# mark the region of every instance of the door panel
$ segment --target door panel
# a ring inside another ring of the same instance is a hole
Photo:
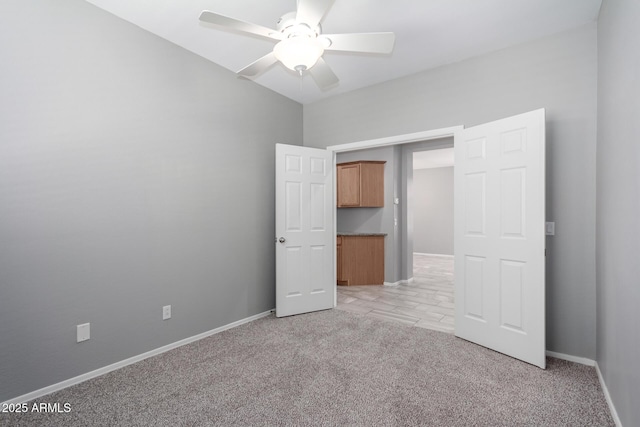
[[[467,235],[485,236],[486,212],[486,193],[485,189],[486,183],[486,173],[470,173],[465,176],[466,181],[466,191],[465,231]]]
[[[484,274],[486,258],[474,256],[465,256],[464,273],[466,280],[464,283],[464,294],[466,297],[464,300],[465,315],[483,321],[484,319],[483,301],[484,293],[484,286],[485,278]]]
[[[523,317],[524,309],[522,296],[523,292],[523,279],[525,274],[524,269],[526,263],[517,261],[501,260],[500,269],[500,323],[501,327],[507,328],[524,333]]]
[[[544,109],[531,112],[463,130],[455,139],[455,188],[454,231],[456,274],[455,279],[456,297],[456,335],[463,338],[541,367],[545,368],[545,258],[544,222],[545,214],[545,138]]]
[[[332,207],[333,181],[332,154],[328,151],[305,147],[276,144],[276,315],[280,317],[325,309],[333,308],[335,299],[334,266],[334,227]]]

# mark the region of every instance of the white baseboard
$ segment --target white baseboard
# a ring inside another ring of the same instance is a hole
[[[595,361],[591,359],[560,353],[546,350],[546,355],[552,357],[559,359],[577,363],[589,366],[595,366]]]
[[[605,398],[610,410],[614,422],[617,427],[623,427],[614,405],[603,377],[601,371],[597,362],[596,361],[595,366],[596,370]]]
[[[397,286],[401,284],[408,284],[413,282],[414,280],[414,278],[412,276],[411,278],[404,280],[400,280],[396,282],[384,282],[383,285],[386,286],[390,286],[392,287]]]
[[[129,358],[115,363],[66,380],[34,391],[0,403],[0,406],[7,404],[20,404],[49,394],[80,383],[143,360],[182,346],[205,338],[252,321],[265,317],[271,314],[275,310],[270,310],[265,312],[239,320],[215,329],[187,338]]]
[[[425,253],[413,252],[414,255],[419,255],[436,257],[453,258],[454,258],[454,255],[443,254],[439,254]]]

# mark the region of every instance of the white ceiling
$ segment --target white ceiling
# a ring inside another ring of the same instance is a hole
[[[338,33],[394,31],[397,37],[393,53],[388,56],[326,52],[323,57],[340,79],[338,86],[324,92],[320,91],[309,76],[305,76],[301,85],[300,78],[279,63],[256,78],[257,83],[304,104],[328,97],[507,47],[579,26],[597,19],[602,0],[336,0],[322,22],[322,31],[327,34]],[[201,10],[208,10],[274,29],[279,16],[297,9],[295,0],[86,0],[93,4],[235,72],[271,51],[275,43],[255,36],[249,36],[222,30],[198,20]]]
[[[422,169],[427,169],[445,167],[449,167],[454,165],[454,148],[447,148],[445,149],[441,149],[422,151],[413,153],[413,170]]]

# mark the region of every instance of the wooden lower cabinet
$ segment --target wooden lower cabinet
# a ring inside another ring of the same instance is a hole
[[[384,235],[367,236],[346,236],[342,235],[337,237],[337,281],[339,285],[380,285],[384,283]]]

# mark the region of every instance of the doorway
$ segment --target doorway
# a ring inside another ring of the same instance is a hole
[[[384,320],[450,333],[454,334],[453,229],[453,140],[449,138],[435,141],[424,141],[393,147],[381,147],[354,151],[337,156],[337,162],[360,160],[385,160],[385,207],[377,210],[361,211],[352,209],[338,210],[336,223],[338,232],[385,232],[387,236],[385,240],[385,285],[337,286],[337,308]]]

